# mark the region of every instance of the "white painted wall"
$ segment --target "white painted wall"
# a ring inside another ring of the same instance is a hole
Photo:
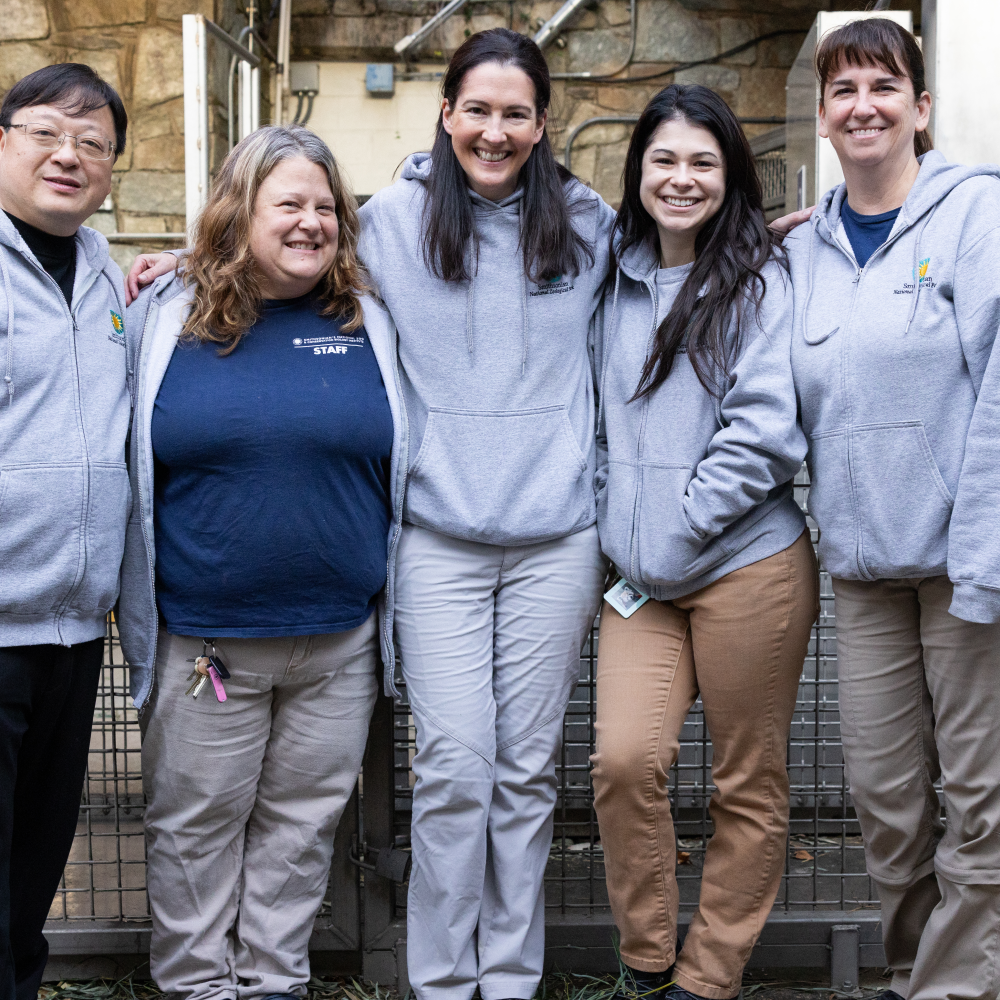
[[[1000,0],[922,0],[922,27],[929,88],[934,101],[930,128],[934,144],[950,161],[968,164],[1000,162],[1000,91],[997,74],[997,46],[1000,41]]]
[[[329,144],[357,195],[370,195],[393,182],[396,169],[404,158],[412,152],[430,149],[440,105],[440,79],[396,80],[393,97],[371,97],[365,89],[365,63],[319,62],[319,93],[314,100],[313,111],[307,125]],[[442,71],[440,66],[416,67],[421,74],[436,75]],[[291,111],[295,110],[296,99],[291,97]]]

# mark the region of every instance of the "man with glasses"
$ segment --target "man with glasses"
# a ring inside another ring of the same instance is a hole
[[[113,163],[125,147],[127,117],[119,95],[87,66],[68,63],[39,70],[16,83],[0,105],[0,487],[0,1000],[35,1000],[48,952],[42,929],[75,835],[103,653],[106,615],[116,602],[126,523],[131,505],[124,449],[130,414],[125,341],[123,279],[103,236],[81,225],[110,194]]]

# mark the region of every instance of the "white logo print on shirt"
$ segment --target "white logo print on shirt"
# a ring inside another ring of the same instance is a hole
[[[307,338],[293,338],[292,343],[294,349],[311,349],[313,354],[318,355],[332,354],[337,355],[346,355],[349,348],[363,346],[365,341],[363,336],[332,335],[334,336]]]

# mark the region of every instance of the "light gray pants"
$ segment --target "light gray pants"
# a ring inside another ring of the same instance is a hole
[[[597,612],[605,570],[595,527],[551,542],[507,548],[462,541],[406,524],[400,541],[396,578],[395,628],[417,736],[412,823],[413,864],[407,904],[408,968],[410,982],[419,1000],[470,1000],[478,983],[483,1000],[532,997],[542,974],[544,951],[544,871],[551,845],[556,786],[555,763],[568,699],[580,676],[580,650]]]
[[[192,1000],[259,997],[280,992],[304,996],[309,978],[308,940],[326,889],[336,827],[359,773],[377,690],[377,615],[363,625],[343,633],[302,637],[216,640],[216,650],[233,676],[224,683],[228,701],[220,704],[209,682],[196,700],[184,694],[192,664],[185,661],[202,653],[202,639],[161,634],[156,663],[156,695],[142,747],[148,889],[153,922],[150,959],[152,977],[162,991]]]
[[[1000,990],[1000,625],[972,624],[949,615],[953,587],[946,577],[865,582],[834,580],[843,743],[852,794],[863,833],[868,870],[877,885],[881,902],[884,947],[894,973],[891,988],[910,1000],[995,1000]],[[941,824],[939,800],[932,784],[941,777],[948,825]]]

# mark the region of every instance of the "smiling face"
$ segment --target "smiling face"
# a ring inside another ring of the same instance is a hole
[[[301,156],[280,161],[262,183],[257,194],[251,226],[250,248],[258,267],[261,296],[266,299],[287,299],[304,295],[313,290],[333,264],[336,256],[339,232],[335,203],[325,169]]]
[[[914,157],[914,132],[927,128],[931,103],[930,95],[924,91],[917,100],[910,78],[896,76],[883,66],[858,66],[841,64],[829,77],[824,87],[819,113],[819,135],[830,139],[844,167],[872,168],[893,160],[903,163]]]
[[[114,158],[97,160],[81,157],[72,139],[66,139],[58,149],[47,149],[39,145],[18,128],[6,128],[0,135],[0,205],[12,215],[52,235],[69,236],[100,206],[110,192]],[[81,116],[71,116],[51,104],[18,109],[12,116],[12,125],[34,123],[50,126],[53,131],[77,135],[97,135],[113,143],[115,139],[114,119],[107,105]]]
[[[498,201],[512,194],[516,188],[520,171],[534,147],[543,137],[547,114],[536,114],[534,85],[526,73],[516,66],[483,63],[466,72],[453,108],[446,99],[442,106],[443,126],[452,139],[452,146],[472,190],[489,200]]]
[[[710,131],[679,117],[662,123],[652,136],[643,156],[640,198],[642,205],[655,222],[659,234],[661,265],[667,268],[695,260],[695,240],[698,233],[719,211],[725,198],[726,186],[725,162],[719,144]]]

